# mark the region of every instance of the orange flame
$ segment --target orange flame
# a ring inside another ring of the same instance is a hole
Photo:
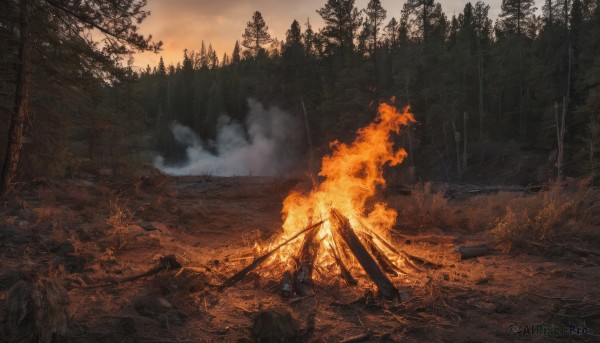
[[[404,149],[395,150],[391,134],[400,134],[400,128],[415,120],[408,107],[400,111],[392,105],[381,103],[378,109],[378,114],[374,122],[358,130],[356,139],[349,145],[335,141],[331,143],[332,153],[322,159],[322,170],[318,175],[325,178],[323,182],[307,194],[293,192],[287,196],[283,203],[282,215],[284,219],[282,241],[308,225],[328,218],[331,209],[335,208],[347,217],[354,228],[359,231],[364,227],[385,237],[389,229],[394,225],[397,215],[396,211],[387,207],[385,203],[379,202],[367,207],[367,202],[375,193],[377,187],[385,187],[386,182],[383,176],[383,167],[387,164],[394,166],[400,164],[408,154]],[[322,243],[314,263],[325,268],[334,265],[332,246],[335,246],[329,222],[325,222],[317,234],[317,239]],[[298,254],[299,242],[285,247],[276,256],[277,261],[287,263]]]

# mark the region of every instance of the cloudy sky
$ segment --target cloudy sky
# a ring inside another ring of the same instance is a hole
[[[314,29],[322,26],[322,21],[316,11],[325,4],[327,0],[168,0],[148,0],[148,9],[153,13],[140,27],[141,33],[152,34],[155,39],[163,41],[163,51],[157,55],[147,53],[136,55],[135,60],[135,67],[155,66],[161,54],[167,65],[181,60],[184,48],[199,51],[202,39],[208,47],[209,42],[217,51],[220,59],[225,51],[230,55],[236,40],[241,40],[241,36],[248,21],[256,10],[261,12],[272,36],[281,40],[285,38],[285,33],[294,19],[304,24],[308,17]],[[445,13],[450,17],[461,12],[467,0],[439,0]],[[399,18],[404,0],[381,0],[382,5],[387,11],[387,21],[393,17]],[[483,0],[490,5],[490,16],[495,19],[499,11],[501,0]],[[358,9],[365,8],[369,0],[356,0]]]

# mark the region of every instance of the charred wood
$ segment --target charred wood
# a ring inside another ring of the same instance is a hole
[[[460,254],[462,260],[470,258],[473,258],[486,255],[490,252],[490,250],[488,246],[484,244],[480,244],[482,245],[470,246],[462,246],[458,248],[458,250]]]
[[[404,271],[403,271],[395,265],[375,243],[370,235],[364,233],[360,235],[371,253],[375,258],[382,269],[387,273],[392,275],[396,275],[400,273],[404,274]]]
[[[293,293],[292,278],[290,271],[286,271],[283,276],[282,283],[281,295],[285,298],[289,298]]]
[[[301,247],[299,256],[296,262],[296,268],[294,280],[294,284],[297,294],[301,296],[311,295],[312,291],[312,273],[315,259],[320,246],[315,238],[318,230],[313,230],[306,234]]]
[[[371,280],[376,284],[382,296],[386,299],[392,299],[397,295],[398,291],[379,267],[373,258],[368,252],[354,231],[348,219],[335,209],[332,209],[331,214],[331,218],[338,234],[342,237],[343,240],[356,258]]]
[[[340,275],[342,278],[348,285],[353,286],[357,284],[357,280],[353,277],[349,270],[346,266],[340,255],[336,245],[330,247],[333,254],[334,259],[338,265],[340,269]]]

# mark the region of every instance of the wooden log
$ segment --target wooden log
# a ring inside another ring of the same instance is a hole
[[[325,219],[319,222],[309,226],[300,231],[268,252],[258,258],[253,262],[249,265],[222,283],[219,288],[222,289],[233,285],[243,279],[249,272],[253,270],[265,261],[270,257],[277,251],[282,247],[288,244],[296,239],[302,235],[314,230],[325,222]]]
[[[357,281],[352,275],[342,259],[336,245],[332,246],[330,244],[330,248],[333,253],[333,256],[340,269],[340,275],[345,282],[350,286],[354,286],[358,283]]]
[[[305,235],[300,251],[299,255],[296,260],[296,269],[294,273],[294,287],[298,296],[306,296],[314,294],[312,287],[312,276],[314,264],[320,245],[315,238],[319,230],[313,230]]]
[[[369,277],[377,286],[382,296],[386,299],[391,300],[399,293],[392,283],[383,272],[361,242],[351,226],[349,220],[345,217],[336,209],[332,209],[331,212],[330,218],[336,230],[363,268]]]
[[[381,268],[387,273],[392,275],[396,275],[399,273],[405,274],[402,270],[396,266],[374,242],[372,236],[365,233],[361,233],[360,235],[371,253],[375,258]]]
[[[405,265],[421,273],[422,269],[416,266],[413,261],[414,261],[427,267],[430,267],[436,269],[443,267],[439,264],[434,263],[421,258],[396,249],[393,245],[374,231],[369,229],[364,223],[360,223],[363,229],[375,238],[395,254],[402,257]]]
[[[351,337],[350,337],[339,342],[342,343],[354,343],[361,342],[365,341],[370,338],[370,333],[366,333],[358,335]]]
[[[480,244],[482,245],[470,246],[462,246],[458,248],[458,250],[460,254],[462,260],[486,255],[488,254],[490,250],[488,246],[484,244]]]
[[[281,293],[282,297],[287,298],[288,298],[293,294],[292,277],[290,272],[286,271],[283,276],[282,283],[281,288],[282,286]]]

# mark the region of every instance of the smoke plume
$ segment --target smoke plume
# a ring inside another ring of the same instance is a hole
[[[218,119],[217,134],[215,141],[205,142],[190,128],[175,122],[170,127],[176,141],[186,146],[186,161],[179,165],[165,165],[163,156],[156,157],[154,164],[160,170],[171,175],[197,175],[238,176],[245,175],[268,176],[279,175],[288,171],[295,166],[297,148],[302,136],[302,129],[301,122],[290,114],[275,107],[266,109],[254,99],[248,100],[249,110],[246,120],[245,126],[224,115]]]

